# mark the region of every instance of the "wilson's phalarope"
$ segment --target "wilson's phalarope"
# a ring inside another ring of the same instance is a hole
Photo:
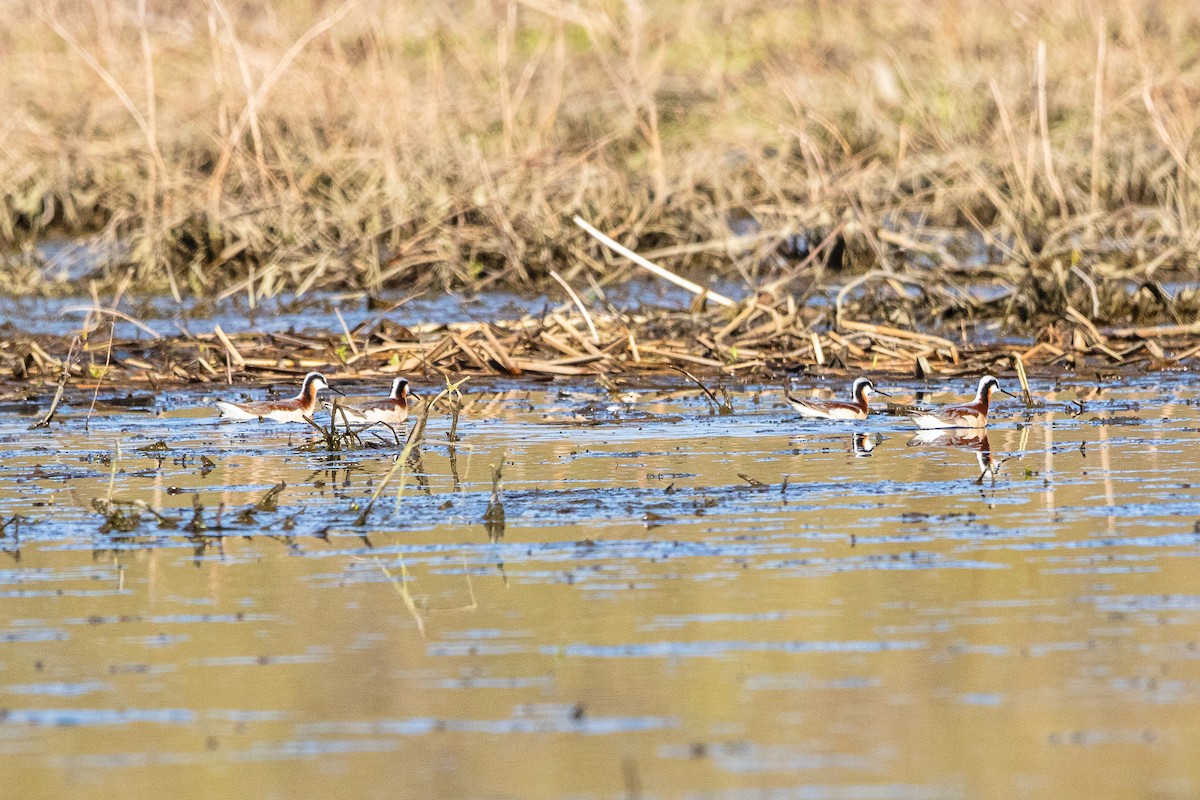
[[[323,389],[336,390],[331,388],[323,375],[317,372],[310,372],[305,376],[300,393],[293,399],[241,404],[222,401],[216,401],[216,405],[220,412],[222,418],[239,421],[254,420],[270,420],[280,422],[304,422],[307,418],[311,418],[316,408],[318,390]]]
[[[989,405],[993,390],[1011,396],[1015,396],[1000,388],[997,378],[986,374],[980,380],[975,398],[970,403],[943,407],[935,410],[914,410],[909,414],[921,429],[935,429],[958,428],[979,429],[987,427]]]
[[[869,410],[867,397],[870,392],[886,396],[890,396],[876,388],[870,379],[861,376],[854,381],[852,389],[854,401],[826,400],[813,400],[794,397],[785,391],[785,396],[790,406],[803,417],[814,419],[845,420],[863,420],[867,418]]]
[[[386,398],[371,400],[361,403],[336,405],[339,419],[344,412],[346,422],[356,424],[368,424],[383,423],[389,425],[405,423],[408,416],[408,380],[399,376],[393,382],[390,395]],[[340,419],[334,422],[344,421]]]

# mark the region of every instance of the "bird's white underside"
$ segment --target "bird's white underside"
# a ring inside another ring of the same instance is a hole
[[[220,412],[221,417],[233,421],[247,421],[264,419],[279,422],[304,422],[306,415],[302,410],[272,410],[265,413],[260,413],[229,402],[221,401],[216,401],[216,405]]]
[[[371,409],[361,410],[346,406],[339,406],[339,418],[344,411],[349,422],[356,424],[371,424],[381,422],[393,424],[406,421],[407,415],[402,415],[395,411],[384,409]]]
[[[977,429],[986,427],[987,421],[986,417],[978,414],[953,418],[944,418],[934,414],[914,414],[910,416],[918,426],[923,429]]]
[[[222,418],[239,421],[253,419],[258,419],[255,415],[251,414],[235,404],[223,401],[216,401],[215,405],[218,409]]]
[[[850,420],[858,420],[863,419],[865,415],[860,412],[846,408],[836,407],[829,409],[812,406],[796,402],[789,403],[795,411],[803,417],[813,419]]]

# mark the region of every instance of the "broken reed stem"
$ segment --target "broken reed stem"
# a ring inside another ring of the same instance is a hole
[[[1027,408],[1032,408],[1034,404],[1025,368],[1021,354],[1014,354],[1013,360],[1018,377],[1022,392],[1021,397]]]
[[[581,298],[559,273],[552,268],[548,274],[561,285],[583,316],[590,331],[594,344],[600,344],[601,340],[591,316]]]
[[[61,313],[66,314],[74,313],[101,314],[115,317],[131,324],[150,335],[154,339],[159,340],[164,338],[163,336],[139,320],[114,308],[105,308],[94,306],[73,306],[62,309]]]
[[[1072,265],[1069,271],[1076,275],[1088,288],[1090,293],[1092,308],[1092,316],[1096,318],[1100,317],[1101,313],[1101,303],[1098,290],[1095,281],[1077,265]]]
[[[85,421],[84,427],[85,431],[89,429],[90,425],[90,419],[94,411],[98,397],[98,393],[107,374],[110,365],[115,331],[115,321],[110,320],[110,334],[106,350],[105,362],[103,370],[97,381],[89,409]]]
[[[341,326],[347,342],[352,354],[359,355],[359,350],[340,310],[335,307],[334,310],[339,323]]]
[[[219,324],[215,324],[213,330],[214,334],[221,343],[226,352],[227,358],[227,363],[232,362],[237,364],[239,368],[244,368],[246,364],[245,360],[241,354]]]
[[[650,272],[694,294],[711,300],[719,305],[730,307],[736,305],[735,301],[725,296],[677,275],[648,260],[620,244],[591,225],[577,214],[572,218],[576,225],[606,246]]]
[[[62,399],[65,389],[65,385],[70,375],[75,349],[81,342],[77,335],[73,339],[63,366],[62,372],[51,404],[46,414],[30,426],[29,430],[47,428],[55,416]]]

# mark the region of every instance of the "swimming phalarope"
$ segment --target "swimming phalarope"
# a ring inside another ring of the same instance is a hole
[[[998,379],[990,375],[985,375],[980,380],[975,398],[968,404],[941,407],[935,410],[914,410],[909,414],[920,428],[927,429],[963,428],[974,429],[986,428],[988,421],[989,401],[994,390],[1010,396],[1015,396],[999,387]]]
[[[382,423],[390,425],[405,423],[408,417],[408,380],[399,376],[393,382],[390,395],[386,398],[371,400],[355,404],[338,404],[336,408],[339,419],[334,422],[341,422],[343,412],[345,416],[344,421],[355,424],[369,424]]]
[[[891,396],[875,388],[871,379],[860,377],[854,381],[852,389],[853,401],[827,400],[813,400],[794,397],[785,391],[785,397],[793,409],[805,418],[837,420],[863,420],[867,418],[869,411],[867,396],[870,392],[886,396]]]
[[[302,422],[311,419],[316,408],[318,391],[325,388],[334,391],[324,376],[317,372],[310,372],[305,376],[300,393],[296,397],[286,400],[240,404],[223,401],[215,401],[222,418],[239,421],[254,420],[270,420],[278,422]]]

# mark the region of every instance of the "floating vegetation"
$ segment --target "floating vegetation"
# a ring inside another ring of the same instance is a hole
[[[721,374],[743,379],[775,377],[782,373],[813,372],[832,375],[866,371],[927,378],[994,372],[1043,375],[1063,370],[1170,369],[1200,361],[1200,323],[1107,327],[1080,314],[1049,322],[1029,336],[954,341],[924,327],[913,329],[853,320],[848,303],[838,321],[819,306],[799,306],[787,295],[771,303],[754,296],[730,308],[708,305],[698,310],[643,309],[634,313],[594,307],[588,315],[600,341],[595,344],[574,305],[508,320],[416,325],[402,333],[371,332],[355,355],[343,360],[331,340],[260,333],[224,334],[243,357],[224,377],[203,367],[218,358],[224,346],[215,334],[115,340],[108,381],[114,385],[147,384],[152,388],[189,383],[212,384],[219,378],[253,382],[291,380],[311,369],[324,369],[337,379],[388,379],[400,373],[468,376],[615,377],[677,370],[699,385],[719,415],[733,411],[726,388],[711,390],[697,376]],[[71,361],[72,337],[14,335],[0,352],[0,366],[38,385],[55,379],[59,386],[92,390],[94,382]],[[364,430],[340,415],[336,422],[313,422],[325,450],[337,452],[365,447]],[[390,438],[399,447],[400,432],[371,429],[371,443]],[[455,412],[460,396],[450,391],[451,437],[457,435]],[[61,362],[49,354],[61,347]],[[46,425],[59,404],[52,402]]]
[[[104,521],[100,528],[100,533],[131,533],[141,526],[143,512],[147,513],[157,520],[159,528],[174,529],[179,523],[178,519],[166,516],[154,510],[143,499],[129,501],[95,498],[92,502],[93,509],[103,517]],[[184,528],[191,531],[191,523]]]
[[[335,399],[332,404],[327,424],[321,424],[313,417],[306,417],[305,421],[319,434],[321,444],[306,443],[301,449],[310,450],[322,448],[331,453],[349,450],[360,449],[365,446],[360,436],[361,429],[355,429],[341,414],[342,429],[338,428],[339,407]]]
[[[281,481],[265,493],[261,499],[253,506],[254,510],[260,512],[273,512],[278,510],[278,499],[286,487],[286,483]]]
[[[193,494],[193,512],[191,520],[184,526],[184,530],[192,535],[201,534],[208,530],[208,525],[204,518],[204,507],[200,500],[199,494]]]

